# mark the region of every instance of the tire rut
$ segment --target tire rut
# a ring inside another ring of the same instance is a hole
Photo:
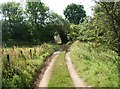
[[[80,89],[80,87],[90,87],[86,85],[84,81],[80,78],[75,69],[73,64],[72,63],[70,56],[70,52],[66,52],[66,63],[69,73],[74,84],[74,86],[76,89]]]
[[[37,79],[36,83],[37,81],[36,86],[34,89],[39,89],[45,87],[47,88],[48,87],[48,83],[50,79],[53,67],[53,66],[55,62],[56,57],[59,55],[60,51],[55,52],[52,56],[51,56],[49,60],[50,60],[46,65],[46,67],[42,70],[40,71],[42,71],[39,76],[38,81]]]

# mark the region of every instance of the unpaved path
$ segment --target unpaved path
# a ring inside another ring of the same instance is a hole
[[[70,74],[72,81],[73,79],[74,87],[76,87],[78,89],[80,89],[78,87],[89,87],[87,86],[86,85],[83,81],[79,76],[76,71],[71,61],[70,56],[70,52],[67,52],[66,55],[66,62],[68,70]]]
[[[72,80],[74,84],[74,86],[76,89],[80,89],[80,87],[89,87],[91,86],[87,86],[84,82],[79,76],[76,71],[73,64],[72,63],[70,56],[70,52],[66,52],[66,63],[68,70],[69,73]],[[39,89],[45,87],[43,88],[47,89],[48,85],[52,72],[53,66],[58,55],[59,55],[60,51],[55,52],[53,55],[55,56],[52,57],[50,62],[47,66],[44,73],[42,78],[39,83],[38,83],[36,88],[34,89]]]
[[[54,53],[54,56],[51,60],[51,61],[46,69],[40,82],[38,86],[39,87],[48,87],[48,83],[50,79],[53,67],[53,66],[55,62],[56,57],[58,56],[60,52],[58,51]]]

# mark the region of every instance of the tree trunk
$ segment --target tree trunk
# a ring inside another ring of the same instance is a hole
[[[66,35],[64,31],[60,30],[58,32],[62,42],[62,44],[66,44],[68,41],[67,35]]]

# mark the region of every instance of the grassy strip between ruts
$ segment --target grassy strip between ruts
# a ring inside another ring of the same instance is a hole
[[[93,87],[118,87],[118,69],[117,67],[118,61],[116,60],[120,59],[115,52],[109,49],[105,48],[102,46],[101,46],[97,48],[93,48],[92,45],[92,44],[85,43],[77,41],[74,43],[73,43],[70,49],[71,54],[71,58],[79,74],[88,84],[89,85]]]
[[[53,67],[52,75],[50,80],[49,83],[48,87],[50,88],[53,87],[73,87],[73,83],[71,79],[68,71],[65,63],[65,52],[62,52],[57,58],[55,63]]]

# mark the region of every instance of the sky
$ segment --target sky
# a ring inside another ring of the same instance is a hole
[[[46,5],[50,7],[50,9],[63,16],[64,16],[63,14],[63,10],[65,10],[65,7],[68,7],[66,6],[72,3],[80,4],[84,5],[84,9],[85,9],[87,15],[92,16],[92,9],[91,11],[92,6],[96,5],[95,4],[93,0],[40,0],[43,1],[45,4],[46,2]]]
[[[93,13],[91,9],[93,8],[91,7],[95,5],[94,0],[40,0],[44,3],[46,3],[44,4],[50,8],[50,10],[51,10],[55,12],[64,17],[63,13],[63,9],[64,11],[67,6],[68,5],[72,3],[79,4],[80,4],[84,5],[84,9],[85,9],[87,15],[89,16],[93,16],[92,13]],[[25,3],[23,2],[27,0],[0,0],[0,3],[8,2],[12,1],[21,2],[23,4]],[[38,0],[31,0],[34,1],[40,1]]]

